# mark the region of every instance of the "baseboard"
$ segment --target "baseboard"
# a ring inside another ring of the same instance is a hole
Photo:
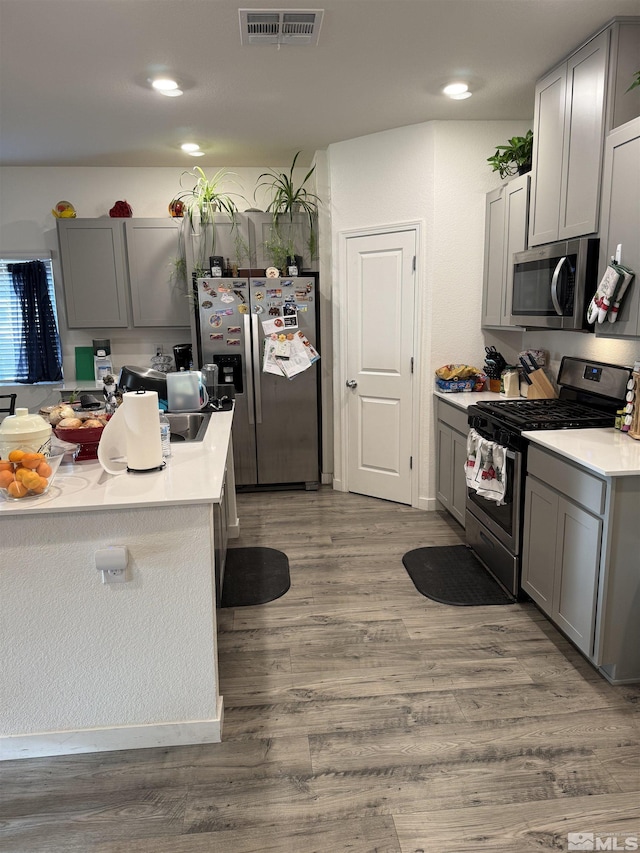
[[[234,522],[228,524],[227,531],[227,535],[229,539],[235,539],[239,538],[240,534],[240,525],[239,518],[236,518]]]
[[[222,741],[223,699],[219,696],[217,704],[217,715],[215,719],[173,723],[48,732],[5,737],[0,737],[0,761],[50,756],[145,748],[212,743],[218,743]]]
[[[321,481],[322,485],[331,485],[333,481],[333,477],[332,473],[328,472],[322,472],[321,475]]]
[[[418,501],[416,508],[427,511],[434,511],[438,509],[438,503],[435,498],[431,498],[421,497]]]

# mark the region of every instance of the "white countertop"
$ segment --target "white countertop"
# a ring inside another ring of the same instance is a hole
[[[223,484],[233,416],[231,412],[212,413],[206,433],[202,441],[171,444],[172,454],[162,471],[141,474],[127,473],[116,475],[107,474],[96,460],[61,464],[47,494],[16,500],[3,500],[0,496],[0,514],[29,514],[133,508],[183,504],[220,503]]]
[[[640,441],[632,439],[627,434],[612,428],[527,431],[522,433],[530,442],[557,453],[598,474],[609,477],[640,475]]]
[[[471,391],[465,392],[457,392],[449,393],[436,389],[433,394],[441,399],[462,410],[466,411],[469,406],[481,401],[485,401],[504,400],[508,398],[496,392],[487,391],[475,392]],[[515,398],[519,400],[525,398]]]

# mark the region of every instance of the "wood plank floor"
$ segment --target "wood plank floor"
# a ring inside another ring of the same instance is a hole
[[[448,607],[418,595],[400,561],[410,548],[461,543],[463,531],[446,516],[324,488],[319,491],[239,495],[241,537],[233,545],[261,545],[283,549],[290,559],[291,589],[283,598],[261,607],[219,611],[220,686],[225,705],[224,742],[218,745],[140,750],[0,763],[0,850],[4,853],[350,853],[520,853],[567,850],[567,832],[615,833],[621,846],[629,836],[640,836],[640,687],[609,685],[530,603],[493,607]]]

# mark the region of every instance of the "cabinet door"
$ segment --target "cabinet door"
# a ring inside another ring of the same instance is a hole
[[[126,219],[125,224],[126,240],[132,305],[133,325],[139,327],[182,327],[190,325],[190,302],[187,297],[184,282],[176,280],[173,274],[175,267],[174,260],[179,256],[179,240],[182,221],[173,219]]]
[[[450,427],[438,421],[437,438],[437,498],[444,508],[451,512],[451,505],[453,488],[452,481],[453,447],[452,431]]]
[[[467,456],[467,442],[466,437],[456,431],[452,431],[452,478],[451,482],[452,486],[450,512],[459,523],[464,527],[465,523],[466,496],[467,492],[465,469],[465,465]]]
[[[505,226],[505,196],[502,187],[487,194],[485,208],[485,235],[482,322],[482,326],[501,326],[503,312],[504,260]]]
[[[68,328],[122,328],[128,326],[128,292],[122,219],[63,219],[57,221],[67,318]]]
[[[523,540],[522,587],[548,616],[552,616],[553,609],[558,511],[559,498],[555,492],[528,475],[526,482],[525,503],[525,516]]]
[[[528,242],[530,246],[540,245],[557,239],[560,204],[560,195],[563,151],[566,81],[567,63],[563,64],[539,81],[535,90],[534,117],[534,142],[532,156],[532,178]]]
[[[560,496],[558,511],[558,530],[555,559],[556,571],[554,589],[552,618],[565,634],[587,655],[592,655],[593,649],[597,587],[599,573],[602,521]]]
[[[511,319],[513,276],[513,254],[527,249],[527,235],[530,181],[530,175],[526,174],[509,182],[505,188],[504,251],[503,296],[501,306],[501,326],[508,326],[514,325]]]
[[[574,54],[567,62],[566,102],[558,238],[565,239],[592,233],[598,230],[599,197],[605,115],[605,97],[610,35],[610,31],[606,30]]]
[[[612,132],[606,139],[603,175],[602,210],[599,274],[601,279],[610,258],[616,254],[616,247],[620,244],[622,248],[621,261],[636,272],[636,277],[628,290],[615,323],[595,324],[597,336],[640,337],[640,241],[637,237],[640,233],[640,117]]]

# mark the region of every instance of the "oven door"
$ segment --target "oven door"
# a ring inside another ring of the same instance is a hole
[[[467,490],[466,509],[473,514],[483,527],[489,530],[500,543],[513,555],[518,555],[520,548],[520,538],[522,495],[523,457],[521,452],[508,449],[506,455],[507,486],[504,504],[500,505],[478,494],[472,489]]]

